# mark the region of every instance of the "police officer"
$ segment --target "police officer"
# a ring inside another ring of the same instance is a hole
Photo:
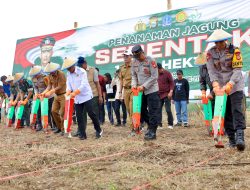
[[[132,64],[131,72],[132,78],[132,88],[136,87],[143,91],[142,100],[141,116],[144,121],[148,124],[148,130],[144,137],[145,140],[151,140],[156,139],[156,132],[158,124],[160,109],[160,100],[158,92],[159,88],[157,78],[158,80],[158,69],[155,60],[150,57],[145,55],[140,45],[135,45],[132,49],[132,53],[135,59],[135,60]]]
[[[26,126],[29,127],[30,125],[30,108],[29,101],[32,96],[33,92],[33,86],[25,79],[24,78],[24,73],[16,73],[14,76],[14,83],[16,83],[18,88],[18,93],[20,97],[20,104],[23,105],[24,105],[24,110],[23,115],[21,121],[21,127],[24,127],[24,121],[26,122]]]
[[[55,44],[55,39],[53,38],[54,37],[48,36],[44,38],[43,39],[40,44],[41,52],[41,65],[43,69],[45,68],[48,63],[49,63],[51,58],[53,54],[53,48]]]
[[[227,101],[225,117],[225,129],[229,139],[229,146],[234,147],[236,146],[238,150],[243,151],[245,148],[244,135],[245,123],[245,119],[242,110],[242,102],[243,96],[244,82],[241,70],[243,65],[241,54],[239,49],[230,44],[227,43],[227,39],[231,38],[232,35],[220,29],[217,30],[215,30],[207,40],[207,42],[215,42],[215,46],[210,49],[207,54],[208,63],[207,66],[211,82],[216,96],[219,90],[223,89],[228,96]]]

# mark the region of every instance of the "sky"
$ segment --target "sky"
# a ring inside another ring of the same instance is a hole
[[[17,39],[25,38],[58,32],[73,29],[74,25],[74,22],[78,22],[78,27],[92,26],[142,16],[154,13],[163,12],[167,11],[167,0],[156,0],[152,1],[138,0],[128,0],[124,1],[118,0],[108,0],[104,1],[98,0],[85,1],[75,0],[15,0],[10,0],[6,1],[1,1],[0,4],[1,9],[0,14],[1,33],[0,38],[0,76],[12,74],[12,70],[14,59],[15,48]],[[172,0],[172,9],[196,6],[200,4],[212,2],[217,0]]]

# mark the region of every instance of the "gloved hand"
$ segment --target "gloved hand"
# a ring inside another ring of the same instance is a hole
[[[206,91],[204,90],[200,91],[202,92],[201,99],[206,99]]]
[[[234,85],[230,82],[229,82],[224,86],[225,92],[228,96],[232,90],[233,86]]]

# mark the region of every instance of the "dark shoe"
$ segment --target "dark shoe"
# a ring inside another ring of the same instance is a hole
[[[184,123],[183,126],[185,127],[189,127],[188,123]]]
[[[114,126],[116,127],[120,127],[121,125],[121,123],[118,123]]]
[[[236,145],[238,150],[240,151],[244,151],[245,147],[244,136],[244,130],[240,130],[242,129],[236,131]]]
[[[77,132],[71,136],[76,137],[78,137],[79,136],[80,138],[80,134]]]
[[[149,130],[149,132],[145,134],[144,139],[147,140],[155,140],[156,138],[156,133],[152,132],[154,131]]]
[[[61,131],[60,135],[63,136],[64,136],[65,132],[64,134],[64,131]]]
[[[58,129],[55,127],[51,127],[52,132],[53,131],[56,131]]]
[[[96,139],[97,139],[101,138],[103,133],[103,129],[101,129],[101,131],[96,133]]]
[[[62,132],[60,131],[62,130],[58,129],[54,131],[55,134],[58,133]]]
[[[178,122],[176,122],[178,123],[173,126],[177,127],[181,127],[182,125],[182,123]]]
[[[87,139],[87,138],[83,136],[79,136],[80,141],[81,140],[83,140]]]
[[[229,138],[229,145],[227,145],[231,148],[237,147],[236,146],[236,142],[235,135],[230,135]]]

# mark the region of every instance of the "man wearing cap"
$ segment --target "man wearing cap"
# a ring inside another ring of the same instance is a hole
[[[80,56],[78,59],[77,64],[77,66],[84,69],[87,73],[88,81],[92,91],[93,95],[93,99],[92,101],[93,105],[93,109],[99,119],[99,104],[100,106],[103,102],[102,92],[101,89],[98,76],[98,71],[94,68],[88,65],[88,64],[85,58]],[[87,114],[85,109],[84,114],[84,123],[85,121],[87,126]]]
[[[174,85],[174,83],[173,78],[170,72],[164,69],[160,63],[157,63],[158,71],[158,76],[159,74],[158,80],[159,90],[159,94],[161,102],[160,113],[159,126],[162,127],[162,108],[165,103],[165,109],[167,113],[168,119],[168,127],[169,129],[173,129],[173,116],[171,110],[171,101],[173,93]]]
[[[66,85],[66,78],[63,72],[58,69],[60,69],[60,65],[56,63],[48,63],[44,70],[45,73],[49,73],[48,81],[48,85],[45,91],[43,92],[42,92],[41,96],[44,96],[48,98],[55,94],[54,99],[52,106],[52,115],[56,125],[57,129],[54,133],[60,133],[61,131],[61,135],[64,135],[64,124],[63,126],[64,118],[65,101]]]
[[[29,101],[33,93],[33,86],[25,79],[24,78],[24,73],[16,73],[14,76],[14,83],[18,84],[17,85],[18,93],[20,95],[21,105],[24,105],[24,110],[23,115],[21,121],[21,127],[24,126],[24,119],[26,123],[27,128],[28,127],[30,126],[30,110]]]
[[[132,88],[139,88],[139,90],[143,91],[142,99],[141,116],[144,121],[148,124],[148,130],[144,137],[145,140],[151,140],[156,139],[156,132],[158,124],[160,109],[160,98],[158,93],[159,89],[157,80],[158,78],[158,72],[157,65],[154,59],[150,57],[145,55],[140,45],[135,45],[132,49],[132,53],[135,59],[135,60],[132,64],[131,70],[132,80]]]
[[[34,98],[41,98],[40,96],[46,89],[48,85],[49,81],[49,77],[43,74],[42,69],[42,67],[37,65],[38,66],[33,66],[30,71],[29,74],[32,78],[32,81],[34,89]],[[52,94],[49,98],[48,102],[49,104],[48,108],[49,116],[48,114],[49,119],[49,123],[53,129],[54,126],[53,123],[53,118],[51,112],[51,110],[54,98]],[[38,115],[37,113],[36,131],[38,131],[42,130],[41,113],[40,105],[39,104]]]
[[[76,100],[74,101],[75,105],[76,115],[77,119],[79,132],[79,137],[82,141],[83,140],[87,138],[86,131],[86,123],[84,120],[83,114],[85,109],[94,124],[94,127],[96,131],[96,138],[100,138],[101,137],[103,132],[101,128],[100,129],[99,119],[93,109],[93,94],[87,78],[87,72],[82,68],[75,66],[76,62],[74,59],[69,58],[65,58],[62,68],[62,70],[66,69],[68,70],[67,75],[67,91],[66,95],[69,95]]]
[[[123,94],[124,102],[129,115],[130,121],[131,135],[134,135],[132,120],[132,103],[133,95],[131,89],[131,83],[132,79],[131,74],[132,54],[131,50],[125,50],[123,54],[124,64],[121,66],[120,71],[120,91],[118,92],[120,95],[120,99],[122,99],[122,92]]]
[[[234,147],[236,146],[238,150],[243,151],[245,148],[244,133],[244,129],[246,128],[244,115],[242,111],[242,104],[243,96],[244,82],[241,69],[243,65],[242,56],[239,49],[230,44],[227,43],[227,39],[231,38],[232,35],[221,29],[217,29],[219,30],[215,30],[207,40],[207,42],[215,42],[215,46],[210,49],[207,54],[207,58],[208,62],[207,66],[209,74],[212,84],[215,95],[221,90],[224,90],[228,96],[227,101],[224,126],[229,139],[229,146]]]
[[[55,44],[55,39],[53,37],[49,36],[44,38],[43,39],[41,43],[40,42],[41,54],[41,65],[43,69],[45,68],[48,63],[49,63],[51,58],[53,54],[53,48]]]

